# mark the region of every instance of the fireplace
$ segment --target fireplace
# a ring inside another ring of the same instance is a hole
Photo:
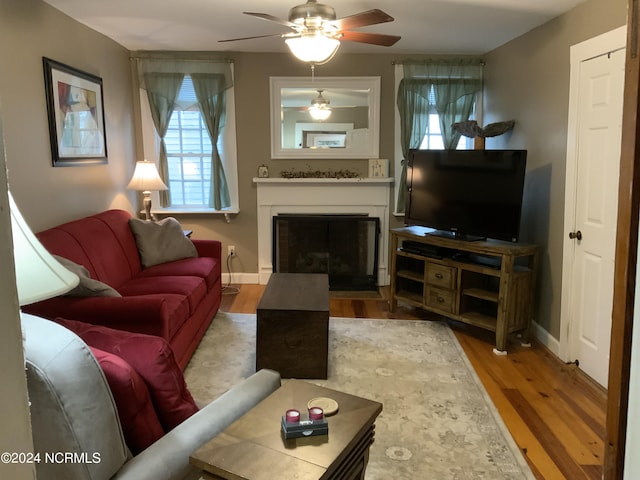
[[[291,273],[328,273],[330,290],[376,290],[378,285],[377,281],[380,226],[380,219],[364,215],[337,214],[279,214],[273,217],[273,264],[274,272]]]
[[[377,258],[377,286],[388,285],[389,281],[388,269],[389,213],[390,194],[392,178],[343,178],[339,179],[327,178],[253,178],[257,188],[258,259],[258,282],[266,285],[272,272],[277,270],[273,263],[274,239],[273,230],[274,222],[273,218],[283,214],[316,215],[355,215],[379,219],[379,246]]]

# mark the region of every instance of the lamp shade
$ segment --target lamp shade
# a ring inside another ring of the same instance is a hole
[[[22,216],[9,192],[10,215],[13,241],[16,281],[19,303],[22,306],[57,296],[66,293],[79,284],[79,277],[71,272],[59,263],[43,246],[30,229]]]
[[[142,191],[150,191],[167,190],[168,188],[165,183],[161,179],[155,164],[146,160],[137,162],[134,173],[126,189]]]
[[[302,61],[315,64],[321,64],[326,62],[334,56],[340,44],[340,40],[321,34],[306,35],[302,34],[301,36],[286,39],[285,41],[293,55]]]

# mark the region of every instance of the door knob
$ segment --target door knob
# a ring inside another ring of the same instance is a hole
[[[580,230],[577,230],[579,231],[569,233],[569,238],[572,239],[582,240],[582,234]]]

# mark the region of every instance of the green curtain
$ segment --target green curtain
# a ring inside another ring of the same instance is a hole
[[[169,185],[166,147],[164,138],[166,134],[171,116],[175,106],[176,99],[180,89],[184,76],[182,73],[144,73],[144,80],[152,117],[155,128],[160,138],[159,173],[165,184]],[[161,206],[166,207],[170,206],[171,202],[170,197],[170,190],[159,192]]]
[[[450,86],[443,87],[444,93],[436,93],[441,89],[435,86],[436,95],[436,99],[443,98],[441,107],[437,106],[441,103],[437,99],[436,108],[438,113],[441,131],[445,149],[456,149],[460,139],[461,133],[453,128],[453,124],[460,122],[467,121],[473,111],[476,97],[475,94],[471,95],[465,95],[458,97],[448,97],[448,92],[451,90]]]
[[[438,114],[445,147],[447,149],[455,149],[460,138],[461,134],[453,129],[452,125],[457,122],[467,121],[472,113],[477,96],[482,88],[482,67],[477,60],[468,60],[453,62],[445,62],[432,65],[427,69],[432,80],[434,89],[435,105]]]
[[[478,95],[482,89],[483,61],[479,58],[473,58],[432,59],[417,61],[408,61],[403,64],[403,79],[400,83],[397,100],[400,117],[401,139],[403,158],[401,162],[402,169],[396,209],[397,212],[404,212],[406,191],[407,157],[409,148],[418,148],[426,131],[430,106],[433,105],[438,113],[445,149],[456,149],[461,134],[453,129],[451,124],[468,120],[472,112]],[[429,95],[433,88],[433,97],[430,104]],[[416,102],[416,94],[421,98],[420,102]]]
[[[397,103],[400,119],[400,138],[403,158],[401,162],[402,168],[396,208],[396,212],[405,212],[406,189],[407,160],[410,149],[419,147],[421,143],[428,125],[429,115],[429,96],[430,84],[426,80],[406,78],[400,81],[397,98]]]
[[[210,193],[209,206],[219,210],[230,206],[230,198],[224,170],[217,146],[220,131],[225,125],[226,100],[224,76],[216,74],[192,74],[191,76],[198,101],[199,108],[206,123],[212,146],[211,163],[212,181],[210,185]]]

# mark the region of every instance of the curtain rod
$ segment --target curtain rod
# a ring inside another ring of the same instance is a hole
[[[148,60],[162,60],[174,62],[208,62],[231,63],[235,63],[235,59],[229,58],[180,58],[168,56],[151,56],[143,55],[139,56],[133,55],[128,58],[131,60],[143,59]]]
[[[478,65],[483,66],[487,65],[484,59],[468,58],[455,58],[449,59],[445,58],[439,59],[430,59],[432,58],[423,60],[419,59],[411,59],[396,61],[395,60],[390,63],[393,65],[418,64],[425,63],[430,63],[434,64],[441,63],[449,63],[453,64],[457,61],[459,61],[460,65],[465,65],[464,60],[478,60]]]

